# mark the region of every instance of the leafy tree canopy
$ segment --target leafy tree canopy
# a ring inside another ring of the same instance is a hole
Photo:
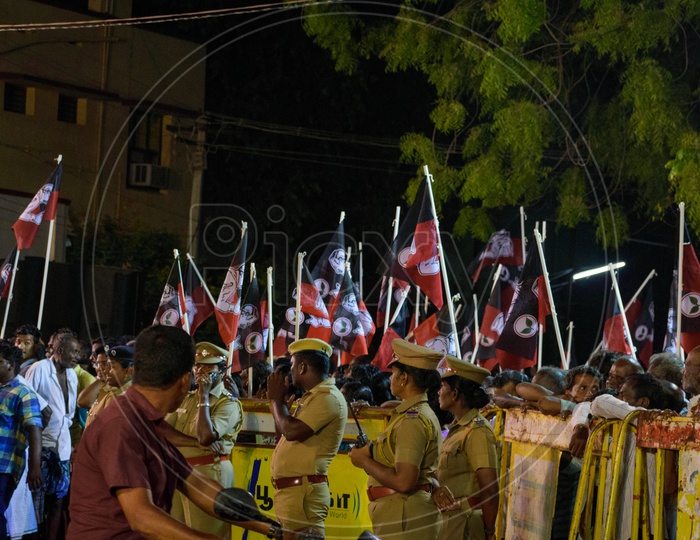
[[[700,120],[698,115],[700,44],[700,3],[696,0],[583,0],[574,3],[532,0],[452,0],[419,4],[407,0],[392,5],[345,2],[306,7],[305,30],[321,46],[330,51],[338,69],[351,75],[365,58],[383,58],[388,71],[416,70],[424,74],[436,91],[431,115],[433,133],[406,133],[402,140],[403,160],[418,165],[427,164],[437,179],[435,196],[438,205],[457,199],[461,209],[453,231],[485,239],[493,229],[496,211],[510,205],[532,205],[545,196],[558,200],[557,219],[560,226],[573,227],[590,220],[594,224],[599,241],[607,248],[627,240],[630,220],[658,220],[674,201],[686,201],[688,225],[700,234]],[[416,189],[417,177],[406,190],[410,198]]]

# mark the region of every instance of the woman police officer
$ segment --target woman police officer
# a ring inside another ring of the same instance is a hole
[[[491,425],[481,416],[478,410],[489,402],[489,398],[481,385],[490,372],[487,370],[448,355],[446,359],[447,370],[442,373],[442,382],[439,394],[440,408],[452,412],[455,419],[450,425],[448,433],[444,441],[438,465],[437,478],[441,486],[433,490],[433,500],[443,513],[443,527],[439,540],[490,539],[494,537],[498,503],[498,487],[496,441]]]
[[[394,411],[384,432],[372,443],[361,448],[354,447],[349,455],[354,466],[364,469],[369,476],[368,483],[369,511],[374,533],[383,540],[406,540],[413,533],[419,533],[422,540],[436,540],[440,531],[441,522],[439,511],[431,499],[431,477],[435,474],[441,445],[441,432],[438,420],[428,403],[427,390],[439,388],[440,380],[436,368],[444,354],[397,339],[391,342],[395,354],[389,365],[391,369],[391,393],[401,401]]]

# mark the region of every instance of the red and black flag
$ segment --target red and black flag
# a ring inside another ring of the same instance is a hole
[[[663,350],[666,352],[671,352],[674,354],[678,354],[677,339],[677,321],[676,317],[677,311],[678,274],[677,270],[673,270],[673,276],[670,289],[670,295],[669,308],[667,314],[666,332],[664,340]]]
[[[42,221],[50,221],[55,219],[59,195],[62,172],[62,164],[60,161],[47,181],[35,195],[32,200],[19,217],[12,227],[15,234],[18,249],[22,250],[31,248],[37,235],[38,229]]]
[[[18,248],[15,246],[6,257],[0,269],[0,298],[8,298],[12,274],[14,270],[15,260]]]
[[[653,353],[654,329],[654,313],[653,290],[651,282],[646,289],[643,300],[640,300],[639,295],[626,311],[627,318],[632,336],[632,340],[636,350],[636,355],[638,359],[647,370],[650,358]]]
[[[362,300],[356,290],[349,271],[347,269],[339,292],[331,301],[329,308],[332,315],[332,331],[330,344],[342,352],[341,364],[349,364],[351,359],[360,355],[368,354],[368,347],[375,330],[374,324]]]
[[[603,333],[603,338],[602,347],[604,349],[625,354],[631,354],[624,325],[624,321],[623,316],[618,304],[614,290],[610,290],[609,294]]]
[[[413,339],[416,344],[426,347],[445,354],[456,355],[456,347],[455,343],[456,337],[453,331],[450,318],[448,305],[446,302],[443,307],[437,312],[431,315],[417,326],[413,331]]]
[[[332,300],[338,295],[344,278],[346,257],[344,230],[344,222],[340,221],[336,231],[330,241],[326,245],[320,258],[312,270],[311,275],[324,303],[328,306]]]
[[[700,344],[700,264],[692,244],[685,244],[683,247],[683,271],[681,305],[681,345],[686,354]]]
[[[511,238],[509,233],[505,230],[500,230],[491,236],[483,252],[471,263],[468,271],[472,278],[474,283],[476,283],[483,269],[495,265],[502,264],[506,266],[522,267],[523,263],[521,238]]]
[[[295,339],[295,332],[297,321],[299,325],[299,338],[317,338],[328,343],[331,336],[331,323],[328,311],[305,263],[302,266],[301,284],[300,291],[295,288],[291,296],[296,300],[297,294],[301,294],[300,303],[301,313],[297,316],[296,305],[287,309],[285,313],[285,319],[274,341],[273,348],[273,355],[278,356],[286,354],[289,346]]]
[[[408,332],[408,327],[410,315],[410,302],[408,298],[403,302],[401,302],[404,290],[410,286],[408,283],[395,278],[384,276],[382,279],[379,302],[378,302],[376,319],[378,327],[384,327],[386,317],[390,317],[389,322],[394,319],[392,326],[397,334],[401,337],[405,337]],[[390,278],[393,280],[392,293],[392,301],[390,307],[392,313],[386,314],[388,290],[387,284]],[[399,314],[395,313],[399,307]]]
[[[479,345],[476,354],[476,359],[479,364],[487,369],[491,370],[497,365],[496,356],[496,344],[504,328],[507,309],[502,308],[505,305],[511,305],[503,303],[503,298],[501,281],[499,278],[492,289],[479,329]]]
[[[153,325],[171,326],[183,328],[185,324],[183,320],[185,303],[184,290],[178,276],[178,272],[176,266],[178,262],[176,259],[171,267],[160,301],[158,309],[153,321]]]
[[[247,249],[248,229],[244,227],[242,238],[234,254],[220,291],[215,308],[215,312],[220,335],[223,341],[227,346],[235,341],[238,329],[238,324],[241,312],[241,301]],[[232,372],[240,371],[240,367],[234,362],[232,366]]]
[[[255,362],[265,359],[267,340],[267,323],[266,302],[261,301],[257,277],[253,277],[244,298],[238,325],[238,332],[234,342],[233,363],[240,365],[242,370],[246,369]]]
[[[440,255],[438,251],[437,222],[433,213],[426,179],[422,184],[414,202],[400,228],[397,236],[392,243],[390,252],[386,258],[389,263],[389,270],[388,274],[402,281],[412,283],[420,288],[428,298],[439,310],[443,304],[442,281],[440,271]]]
[[[199,326],[214,313],[214,306],[206,289],[207,285],[201,281],[193,265],[193,261],[189,261],[185,283],[184,295],[185,299],[186,313],[189,324],[189,334],[193,335]]]
[[[502,332],[496,344],[497,360],[503,370],[508,369],[520,370],[535,365],[538,342],[538,335],[539,325],[544,324],[546,317],[551,311],[541,264],[537,251],[532,250],[528,256],[519,282],[508,312]]]

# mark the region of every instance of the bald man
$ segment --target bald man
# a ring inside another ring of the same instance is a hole
[[[644,372],[643,367],[634,359],[628,356],[621,356],[612,365],[606,381],[606,387],[619,392],[626,378],[633,374]]]

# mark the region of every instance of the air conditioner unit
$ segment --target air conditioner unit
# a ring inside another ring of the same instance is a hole
[[[167,189],[169,185],[170,170],[168,168],[146,163],[134,163],[130,165],[129,178],[129,186],[134,187],[140,187],[158,189]]]

